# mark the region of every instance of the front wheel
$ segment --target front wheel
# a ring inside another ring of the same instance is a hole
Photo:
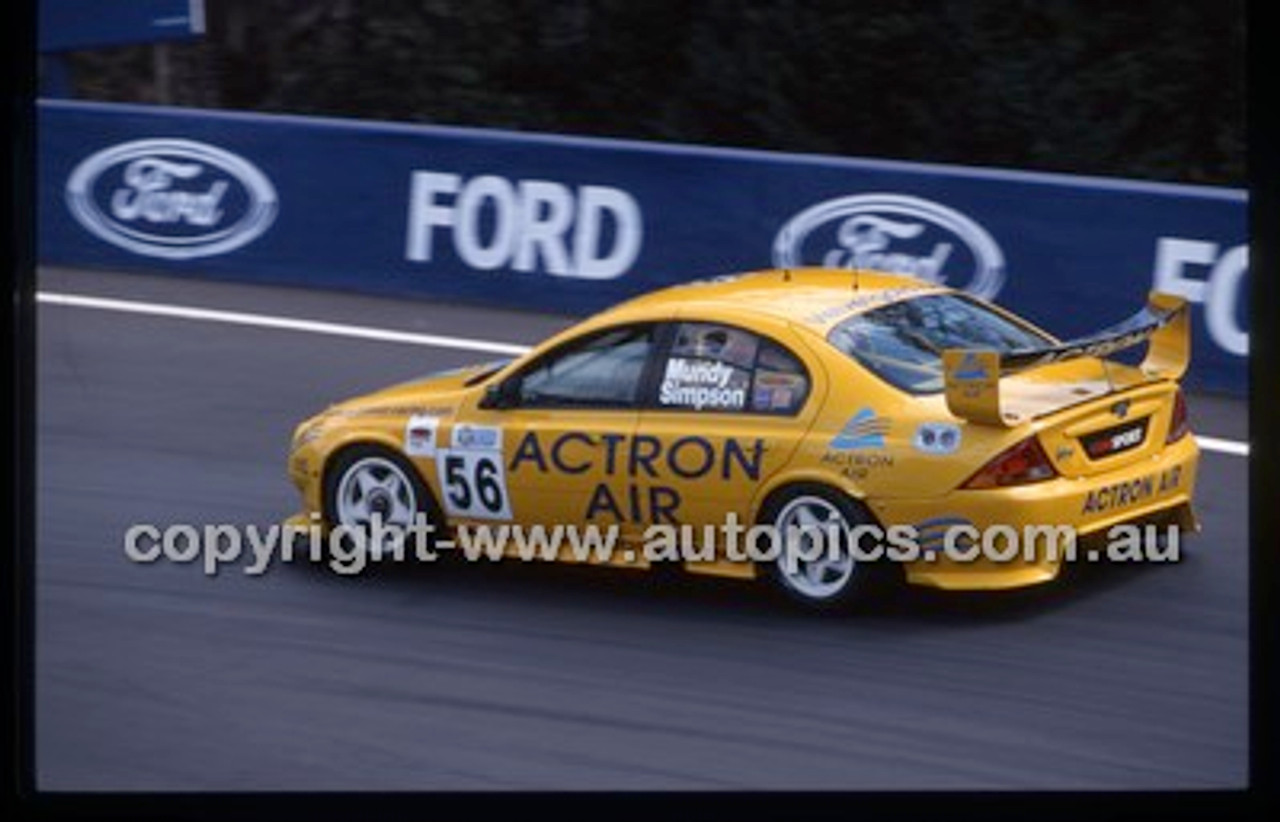
[[[386,449],[370,446],[356,446],[339,454],[326,474],[324,494],[326,518],[331,529],[341,526],[349,538],[364,538],[371,559],[382,559],[395,543],[387,535],[401,533],[400,550],[407,554],[408,531],[422,522],[418,514],[425,514],[427,522],[438,523],[434,504],[429,491],[413,467],[398,455]]]
[[[863,562],[851,548],[850,533],[858,525],[874,525],[874,519],[857,503],[842,493],[821,485],[803,485],[789,489],[770,500],[761,514],[760,521],[773,527],[777,554],[768,566],[774,584],[792,600],[814,610],[848,610],[883,601],[888,593],[896,589],[894,570],[883,561]]]

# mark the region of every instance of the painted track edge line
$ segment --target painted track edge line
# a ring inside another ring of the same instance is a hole
[[[1248,442],[1244,442],[1203,435],[1196,435],[1197,443],[1203,450],[1239,456],[1248,457],[1250,453],[1250,446]]]
[[[274,329],[298,331],[378,341],[510,355],[518,355],[529,351],[529,346],[468,338],[399,331],[321,321],[288,318],[261,314],[107,298],[41,291],[36,293],[36,301],[40,303],[200,321],[216,322]]]

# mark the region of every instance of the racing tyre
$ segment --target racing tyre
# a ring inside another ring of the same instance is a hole
[[[775,554],[767,567],[775,586],[792,601],[815,611],[851,611],[884,604],[900,587],[900,574],[894,565],[884,560],[870,562],[856,558],[848,543],[848,531],[859,525],[876,525],[875,520],[858,502],[829,487],[815,484],[792,486],[771,498],[762,511],[759,521],[774,528]]]
[[[441,521],[434,498],[414,467],[400,455],[388,449],[376,446],[355,446],[342,451],[325,471],[324,490],[324,516],[329,529],[343,528],[343,544],[349,550],[357,540],[363,540],[369,560],[396,559],[410,560],[415,556],[416,536],[407,530],[418,521],[418,514],[424,514],[426,522],[438,528]],[[381,521],[384,535],[390,528],[405,535],[397,550],[395,540],[376,539],[376,521]]]

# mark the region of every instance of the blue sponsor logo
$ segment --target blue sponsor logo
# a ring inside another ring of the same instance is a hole
[[[501,446],[501,430],[495,427],[463,426],[455,428],[454,441],[455,446],[461,448],[486,449],[495,449]]]
[[[885,436],[890,426],[890,419],[878,416],[870,407],[864,407],[857,412],[830,443],[830,448],[837,450],[855,450],[885,447]]]
[[[956,379],[963,380],[985,380],[989,378],[989,374],[986,368],[973,352],[967,352],[953,374]]]
[[[822,201],[791,217],[780,229],[774,241],[773,257],[776,267],[788,268],[806,265],[887,271],[913,276],[925,281],[960,288],[985,299],[992,299],[1001,291],[1005,278],[1004,254],[990,233],[966,214],[936,202],[905,194],[880,192],[859,194]]]
[[[919,425],[913,438],[913,446],[923,453],[935,455],[945,455],[954,453],[959,447],[961,442],[961,432],[959,427],[951,423],[933,422],[927,422]]]
[[[974,528],[974,524],[971,520],[957,516],[942,516],[922,521],[915,525],[917,533],[917,542],[921,550],[927,552],[937,552],[943,549],[947,534],[952,528],[963,527]],[[965,550],[972,546],[973,540],[969,534],[960,534],[953,541],[953,545],[961,550]]]
[[[170,260],[184,260],[227,253],[251,242],[272,226],[278,210],[278,198],[273,184],[256,166],[241,157],[211,145],[184,139],[143,139],[116,145],[92,154],[79,163],[67,180],[65,195],[69,211],[82,227],[102,240],[136,254]]]

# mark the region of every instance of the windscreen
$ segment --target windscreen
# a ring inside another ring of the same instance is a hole
[[[1051,338],[1026,325],[1010,319],[961,294],[946,293],[926,295],[893,303],[850,317],[836,325],[828,335],[828,341],[839,350],[895,387],[914,394],[936,393],[944,389],[941,352],[949,348],[994,350],[1003,353],[1041,348],[1054,342]]]

